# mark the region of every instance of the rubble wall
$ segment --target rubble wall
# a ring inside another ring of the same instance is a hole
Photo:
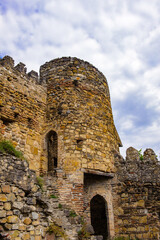
[[[131,239],[159,239],[160,233],[160,162],[158,162],[156,155],[152,149],[147,149],[143,155],[134,148],[130,147],[127,151],[126,160],[117,154],[115,154],[115,159],[117,170],[117,183],[114,189],[113,196],[114,194],[114,203],[115,227],[115,231],[117,235],[130,236]]]
[[[8,239],[21,240],[53,240],[57,239],[62,240],[78,240],[78,231],[82,228],[81,223],[81,218],[74,213],[72,209],[67,209],[65,205],[61,205],[59,201],[56,183],[56,179],[51,176],[39,179],[36,175],[34,171],[29,169],[28,163],[10,155],[0,153],[0,240],[3,236],[8,234]]]

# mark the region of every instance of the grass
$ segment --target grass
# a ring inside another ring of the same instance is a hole
[[[15,148],[11,142],[6,140],[2,140],[1,142],[0,140],[0,151],[3,153],[7,153],[12,155],[23,160],[24,160],[24,158],[22,152],[19,151],[15,149]]]

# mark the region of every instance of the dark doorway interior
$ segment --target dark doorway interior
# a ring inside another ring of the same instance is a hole
[[[56,167],[57,169],[58,163],[58,140],[57,133],[54,131],[50,131],[47,136],[47,141],[48,157],[48,171],[53,171]]]
[[[104,240],[106,240],[109,236],[108,230],[107,213],[106,215],[107,209],[107,204],[105,200],[102,196],[98,195],[97,195],[93,197],[90,203],[91,219],[91,223],[94,229],[95,233],[95,235],[102,235]]]

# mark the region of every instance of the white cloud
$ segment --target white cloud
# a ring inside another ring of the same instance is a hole
[[[160,70],[160,59],[159,55],[160,47],[159,43],[160,35],[160,4],[159,0],[136,0],[134,1],[122,0],[120,4],[119,0],[90,0],[86,1],[82,0],[51,0],[33,0],[32,2],[23,0],[6,0],[1,4],[6,4],[1,11],[0,20],[0,28],[1,32],[0,45],[1,46],[0,53],[5,53],[11,55],[15,60],[15,62],[21,61],[25,63],[29,71],[33,69],[38,71],[41,64],[54,58],[65,56],[76,56],[88,61],[96,66],[107,77],[111,93],[111,97],[114,113],[115,111],[115,122],[118,127],[119,133],[125,146],[143,143],[143,146],[150,145],[157,147],[156,143],[159,139],[158,133],[160,130],[160,125],[157,119],[153,119],[151,115],[148,121],[144,127],[138,125],[138,117],[142,118],[143,112],[138,113],[140,116],[136,116],[138,109],[132,109],[132,114],[122,111],[120,105],[125,106],[130,104],[130,96],[140,99],[142,107],[153,114],[160,114],[160,86],[159,82]]]

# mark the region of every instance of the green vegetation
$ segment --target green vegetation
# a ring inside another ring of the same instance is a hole
[[[141,148],[138,152],[139,154],[140,160],[144,160],[143,159],[142,149]]]
[[[43,192],[43,186],[44,182],[43,178],[42,178],[38,176],[37,177],[37,184]]]
[[[59,198],[53,194],[52,195],[51,193],[50,198],[55,198],[53,199]]]
[[[1,142],[0,140],[0,151],[3,153],[7,153],[12,155],[23,160],[24,160],[24,158],[22,152],[19,151],[15,149],[15,148],[11,142],[6,140],[2,140]]]
[[[85,224],[84,227],[83,225],[80,231],[78,231],[78,240],[81,240],[90,238],[90,233],[87,232],[85,228]]]
[[[67,239],[63,229],[59,226],[54,223],[53,223],[48,227],[47,232],[51,235],[53,232],[55,235],[56,236],[64,238],[62,239]]]
[[[62,204],[59,203],[58,208],[61,209],[62,209]]]
[[[69,214],[69,217],[76,217],[78,215],[74,212],[76,211],[71,210]]]

